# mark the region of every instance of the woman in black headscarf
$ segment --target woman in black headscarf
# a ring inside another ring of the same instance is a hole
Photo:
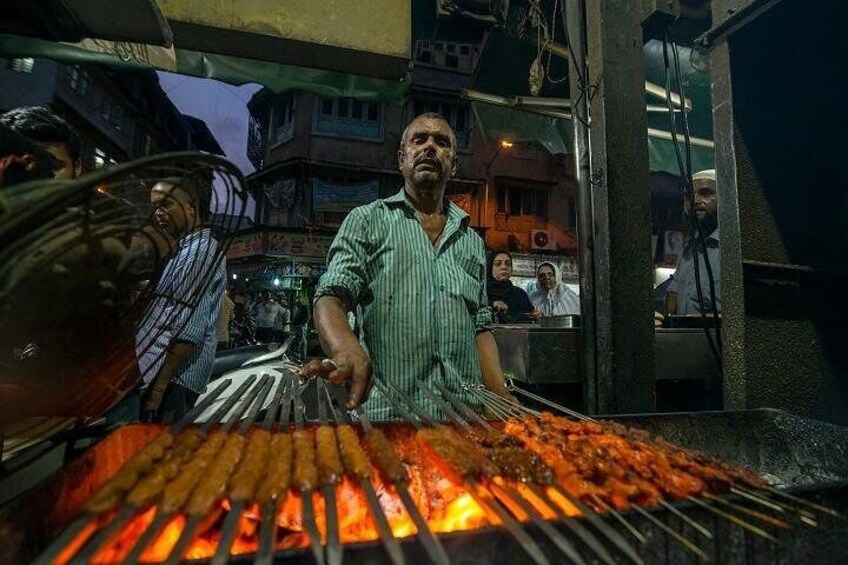
[[[487,284],[488,302],[493,311],[496,323],[525,323],[538,317],[538,313],[533,307],[525,291],[512,284],[510,280],[513,270],[511,254],[505,252],[496,252],[490,256],[487,275]]]

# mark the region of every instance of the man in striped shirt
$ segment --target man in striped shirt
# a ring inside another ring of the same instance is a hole
[[[335,382],[350,382],[348,409],[368,400],[365,406],[372,419],[397,419],[400,415],[376,389],[369,397],[372,375],[393,383],[434,416],[441,417],[440,412],[416,386],[438,381],[473,405],[473,398],[464,392],[463,385],[481,383],[498,394],[508,396],[495,342],[489,327],[491,316],[486,297],[484,243],[469,225],[469,216],[443,196],[447,181],[457,171],[456,136],[445,119],[437,114],[424,114],[414,119],[403,133],[397,162],[405,180],[404,187],[394,196],[356,208],[345,219],[330,249],[327,272],[321,278],[316,295],[314,316],[323,347],[337,367],[312,361],[304,372],[323,375]],[[361,305],[364,347],[348,326],[347,312]]]
[[[224,258],[210,232],[204,225],[210,214],[211,184],[201,173],[193,173],[182,178],[159,181],[152,189],[150,197],[157,226],[177,241],[175,250],[155,286],[154,299],[146,312],[137,334],[136,347],[142,379],[142,415],[143,419],[169,422],[176,421],[189,410],[206,387],[213,366],[217,337],[217,322],[226,278]]]

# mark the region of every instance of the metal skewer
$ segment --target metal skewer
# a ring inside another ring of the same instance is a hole
[[[731,487],[731,492],[745,499],[765,507],[776,511],[794,514],[797,519],[808,526],[815,527],[819,526],[816,515],[804,509],[794,506],[784,505],[741,487]]]
[[[246,506],[246,502],[242,499],[237,501],[231,501],[231,508],[222,526],[221,535],[216,550],[216,552],[209,565],[226,565],[229,558],[231,548],[236,536],[239,519]],[[261,429],[265,431],[269,430],[273,422],[280,405],[283,393],[286,388],[287,380],[285,375],[281,374],[279,382],[272,401],[268,407]]]
[[[630,506],[632,509],[646,518],[677,542],[695,555],[703,562],[709,562],[709,558],[707,554],[690,540],[664,523],[647,511],[636,504]]]
[[[283,496],[279,500],[267,501],[261,505],[261,516],[259,530],[259,547],[253,565],[270,565],[273,560],[274,546],[276,538],[277,525],[276,519]],[[294,393],[297,386],[293,375],[289,375],[289,385],[284,397],[280,413],[278,433],[290,433],[285,429],[289,426],[290,415]],[[277,414],[277,408],[272,413]]]
[[[533,485],[528,484],[534,494],[553,510],[564,524],[603,560],[609,562],[612,558],[604,547],[580,522],[565,514],[561,507],[557,504],[541,489]],[[634,563],[641,564],[642,560],[633,547],[616,532],[600,519],[594,523],[598,529],[624,553]],[[644,544],[645,540],[640,532],[620,515],[598,498],[599,502]],[[443,385],[438,384],[443,390],[443,394],[452,404],[464,406],[461,402],[452,395]],[[484,420],[466,406],[470,418],[486,426],[490,431],[494,429]],[[589,508],[582,504],[581,514],[595,513]],[[508,418],[502,418],[505,422]]]
[[[568,540],[538,513],[528,501],[524,499],[518,491],[504,484],[494,481],[489,487],[495,496],[517,505],[559,550],[575,563],[580,564],[585,563],[573,544]],[[448,402],[440,398],[423,383],[419,383],[419,387],[426,396],[448,415],[451,420],[464,427],[470,429],[468,423],[461,419]],[[603,560],[609,565],[615,565],[615,561],[607,554],[608,560]]]
[[[703,498],[712,502],[717,503],[736,511],[758,519],[778,528],[787,529],[791,529],[790,525],[783,521],[773,517],[727,501],[720,497],[707,493],[703,493]]]
[[[465,481],[469,488],[468,492],[479,506],[485,510],[490,515],[494,514],[505,528],[520,545],[532,560],[539,565],[549,564],[550,562],[534,540],[497,500],[474,479],[466,479]],[[419,420],[429,427],[437,427],[438,425],[432,418],[403,393],[395,388],[391,383],[383,382],[379,378],[374,378],[374,382],[380,391],[402,413],[408,413],[408,411],[400,408],[401,404],[413,411]],[[420,429],[421,424],[416,424],[410,419],[411,423]],[[391,396],[389,390],[398,397]]]
[[[312,497],[312,490],[299,492],[301,496],[302,516],[303,525],[308,535],[311,549],[314,557],[319,565],[325,565],[324,552],[322,547],[320,534],[318,530],[314,512],[314,507]],[[304,387],[302,387],[294,394],[294,410],[295,426],[297,430],[304,430],[304,421],[303,406],[301,394]]]
[[[133,518],[140,509],[137,505],[124,504],[108,526],[100,530],[81,550],[71,562],[74,565],[89,562],[100,549],[108,544]],[[179,425],[173,427],[177,433],[203,412],[212,402],[217,395],[229,384],[225,383],[216,388],[211,395],[182,418]],[[226,416],[226,412],[220,409],[213,414],[209,421],[216,423]],[[202,427],[201,431],[205,434],[212,425]],[[228,406],[232,407],[235,401]]]
[[[337,503],[336,496],[336,485],[332,483],[327,483],[322,486],[322,492],[325,502],[325,519],[327,543],[326,547],[327,559],[329,565],[340,565],[342,561],[343,550],[340,542]],[[313,380],[315,384],[319,418],[319,426],[327,426],[328,422],[326,405],[322,398],[323,379],[315,378]]]
[[[408,514],[412,520],[416,528],[418,537],[432,561],[436,565],[448,565],[450,561],[441,543],[432,531],[412,499],[406,485],[396,483],[392,485],[400,498]],[[371,423],[361,406],[356,407],[356,414],[366,433],[370,431],[372,427]]]
[[[371,482],[363,478],[352,477],[361,487],[365,494],[368,507],[388,555],[394,565],[405,565],[406,560],[398,541],[394,536],[387,518],[380,504],[377,495]],[[333,405],[328,388],[322,379],[319,380],[329,407],[337,426],[345,423],[345,419]]]
[[[259,382],[248,395],[245,399],[245,403],[250,407],[244,420],[239,427],[236,433],[243,436],[253,423],[271,387],[273,380],[269,375],[263,375]],[[189,514],[185,527],[175,545],[171,551],[164,565],[177,565],[182,559],[190,544],[196,536],[205,514]],[[241,420],[240,416],[236,421]]]
[[[200,431],[205,435],[217,422],[226,417],[221,429],[225,434],[240,419],[249,406],[247,398],[242,396],[247,389],[256,382],[256,375],[250,375],[215,412],[210,419],[200,427]],[[154,520],[144,531],[122,562],[123,565],[127,565],[136,563],[147,546],[156,539],[167,522],[172,518],[173,514],[157,511]],[[242,402],[235,409],[232,415],[229,414],[238,401]]]
[[[801,505],[843,520],[848,520],[844,515],[830,508],[790,494],[772,487],[765,487],[764,492],[771,494],[775,496]]]
[[[86,513],[73,520],[33,563],[37,565],[48,565],[53,562],[72,541],[90,524],[96,519],[96,515]],[[164,433],[168,433],[175,437],[186,426],[210,406],[227,387],[232,383],[232,379],[224,379],[218,386],[178,422],[169,427]],[[96,544],[91,554],[93,556],[108,538],[103,535],[103,539],[96,541],[92,539],[85,545]],[[111,524],[116,523],[121,516],[117,516],[111,520]],[[97,533],[95,537],[101,535]]]
[[[647,541],[643,534],[617,511],[595,494],[590,494],[591,497],[594,503],[619,522],[639,543],[643,544],[647,543]]]
[[[773,542],[777,541],[773,536],[764,530],[745,521],[734,515],[719,509],[703,501],[690,496],[689,501],[723,519],[728,521],[758,536]]]
[[[525,390],[517,386],[510,380],[507,388],[510,392],[514,392],[561,412],[573,418],[586,421],[597,421],[590,417],[553,402],[540,396]]]
[[[713,539],[713,534],[704,526],[690,517],[686,515],[678,509],[664,500],[660,499],[659,505],[676,516],[703,536],[708,539]]]

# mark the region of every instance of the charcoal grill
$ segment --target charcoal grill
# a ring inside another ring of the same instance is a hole
[[[825,505],[843,514],[848,510],[848,429],[770,410],[732,412],[664,414],[618,416],[613,420],[644,429],[686,447],[702,450],[734,463],[745,465],[796,495]],[[98,475],[109,475],[108,462],[121,456],[110,452],[109,442],[122,433],[133,440],[122,446],[131,452],[142,438],[148,439],[160,429],[146,426],[126,426],[78,458],[36,490],[17,499],[0,511],[0,553],[11,562],[30,562],[71,521]],[[715,534],[712,542],[699,544],[713,563],[752,563],[843,562],[848,555],[848,521],[837,518],[822,519],[817,528],[798,526],[788,531],[765,528],[780,541],[777,545],[749,533],[692,504],[675,505],[689,517],[708,527]],[[528,563],[527,553],[500,527],[488,527],[438,535],[452,563]],[[637,548],[645,563],[695,563],[695,557],[670,539],[648,517],[632,512],[625,515],[628,522],[640,530],[647,540]],[[345,560],[357,563],[389,563],[384,547],[379,541],[345,545]],[[691,527],[670,510],[656,509],[649,514],[685,536],[695,537]],[[415,536],[399,540],[409,563],[427,562],[427,553]],[[274,563],[313,562],[309,548],[275,552]],[[549,540],[530,523],[524,527],[545,551],[554,551]],[[608,525],[626,537],[625,527],[611,519]],[[592,553],[581,549],[587,563],[600,562]],[[250,562],[254,556],[231,556],[231,562]],[[571,535],[562,524],[553,523],[563,535]]]

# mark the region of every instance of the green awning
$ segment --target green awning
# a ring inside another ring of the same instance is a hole
[[[399,105],[405,100],[410,86],[409,79],[394,81],[280,64],[271,62],[185,50],[90,40],[77,44],[59,43],[13,35],[0,34],[0,56],[9,58],[22,57],[43,57],[67,64],[105,64],[125,69],[152,68],[193,76],[214,79],[236,85],[258,83],[276,92],[300,90],[331,97],[350,97],[368,101],[382,101]]]
[[[540,145],[552,154],[565,153],[570,153],[573,139],[571,122],[569,121],[522,110],[480,102],[471,102],[472,110],[475,120],[475,124],[486,141],[501,139],[516,142],[534,142]]]
[[[514,108],[509,108],[482,102],[472,102],[472,110],[475,120],[475,124],[486,141],[501,139],[517,142],[535,142],[553,154],[572,152],[573,136],[573,127],[570,120],[552,117]],[[679,169],[675,151],[672,141],[650,134],[648,138],[649,166],[651,171],[679,175]],[[713,148],[692,144],[692,172],[715,167]]]

